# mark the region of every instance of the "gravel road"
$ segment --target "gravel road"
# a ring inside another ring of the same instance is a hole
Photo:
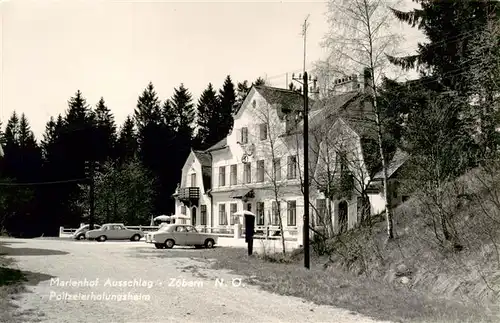
[[[296,298],[277,295],[265,292],[254,286],[247,286],[241,278],[225,272],[202,269],[203,277],[185,268],[202,267],[207,266],[190,258],[190,249],[185,249],[186,258],[168,257],[169,250],[158,250],[142,242],[109,242],[101,243],[82,241],[31,239],[3,239],[11,251],[19,269],[27,271],[47,274],[53,277],[28,288],[29,292],[21,295],[15,302],[19,316],[23,322],[193,322],[300,322],[371,323],[375,321],[343,309],[315,305]]]

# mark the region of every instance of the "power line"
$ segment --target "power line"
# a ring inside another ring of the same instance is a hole
[[[46,185],[59,184],[70,183],[87,181],[89,179],[85,178],[80,178],[82,179],[74,179],[57,181],[41,182],[21,183],[4,182],[0,182],[0,186],[31,186]]]

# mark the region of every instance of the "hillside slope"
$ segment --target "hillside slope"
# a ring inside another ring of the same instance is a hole
[[[442,190],[421,190],[405,203],[397,208],[394,213],[396,239],[386,243],[385,224],[382,216],[373,216],[371,225],[353,230],[328,242],[326,252],[331,254],[327,263],[329,269],[345,269],[377,279],[381,279],[391,283],[404,285],[411,289],[416,289],[453,299],[460,299],[465,301],[498,304],[500,295],[500,167],[491,166],[480,169],[475,169],[453,182],[445,185]],[[455,239],[446,240],[442,228],[443,220],[447,229]]]

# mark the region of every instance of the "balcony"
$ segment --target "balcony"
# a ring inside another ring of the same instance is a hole
[[[185,187],[183,188],[179,188],[177,193],[177,198],[181,201],[189,203],[197,203],[200,197],[200,191],[199,187]]]

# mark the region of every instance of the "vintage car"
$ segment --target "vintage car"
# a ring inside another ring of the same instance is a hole
[[[89,225],[84,225],[77,229],[73,235],[73,238],[78,240],[82,240],[85,239],[85,233],[89,231],[90,227]],[[97,229],[98,229],[102,226],[95,224],[94,223],[94,228]]]
[[[90,240],[96,240],[100,242],[103,242],[107,240],[125,240],[138,241],[144,236],[144,232],[138,230],[134,230],[126,228],[123,223],[109,223],[102,225],[101,229],[92,230],[88,231],[85,235],[86,238]]]
[[[212,234],[202,233],[198,232],[192,225],[182,224],[169,224],[162,227],[157,231],[146,234],[146,243],[153,243],[157,249],[172,248],[176,245],[185,246],[194,246],[198,248],[204,247],[209,248],[213,248],[218,241],[218,236]]]

